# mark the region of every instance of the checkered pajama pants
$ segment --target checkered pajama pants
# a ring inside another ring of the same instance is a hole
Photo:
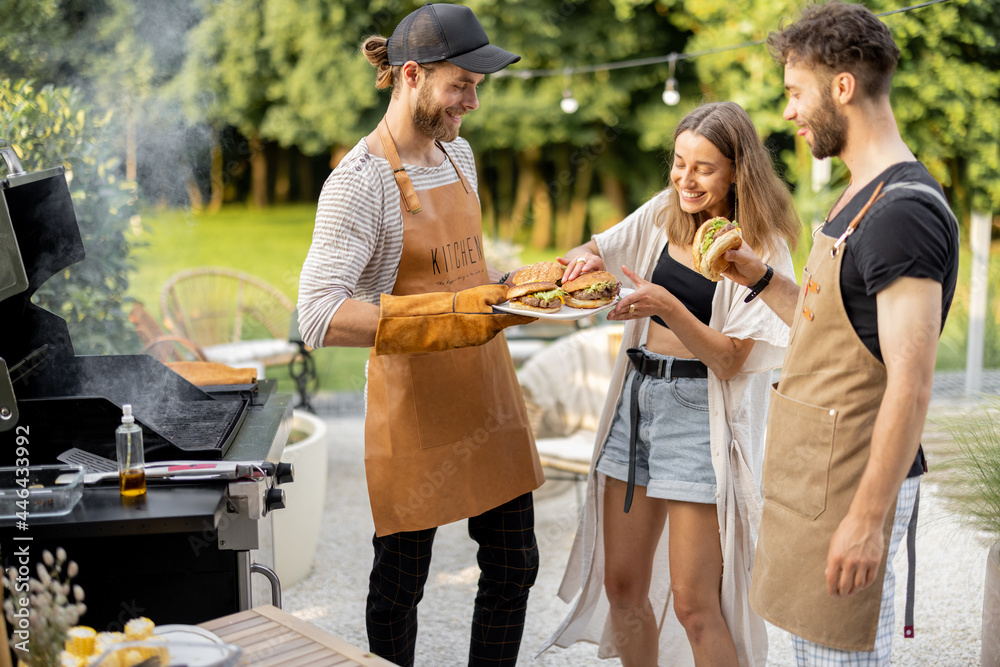
[[[813,643],[796,636],[792,636],[796,662],[799,667],[888,667],[890,663],[891,644],[894,625],[894,590],[895,578],[892,562],[897,551],[906,534],[916,499],[920,477],[912,477],[905,480],[901,487],[898,497],[887,558],[886,571],[883,584],[880,613],[874,650],[870,652],[853,652],[840,650]]]
[[[538,547],[535,539],[532,494],[528,493],[467,521],[469,534],[479,545],[477,557],[481,572],[472,621],[469,666],[515,666],[522,635],[529,590],[536,578],[539,562]],[[408,667],[414,664],[417,629],[417,606],[422,597],[430,565],[433,542],[437,528],[372,538],[375,554],[367,602],[366,619],[370,651],[399,665]]]

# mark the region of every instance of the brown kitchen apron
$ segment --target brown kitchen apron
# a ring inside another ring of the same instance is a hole
[[[886,370],[857,336],[845,310],[839,284],[845,243],[878,195],[881,185],[838,240],[817,232],[805,270],[778,388],[771,393],[763,477],[764,504],[753,570],[750,601],[754,609],[768,621],[814,643],[849,651],[870,651],[874,649],[885,568],[885,554],[873,585],[844,599],[827,594],[825,574],[829,546],[833,533],[846,515],[868,461],[874,424],[886,384]],[[895,507],[888,512],[884,533],[887,552]]]
[[[365,443],[366,477],[377,536],[434,527],[481,514],[539,487],[544,479],[505,336],[501,333],[486,344],[447,351],[376,356],[373,349],[369,355]],[[478,200],[468,181],[452,160],[460,181],[416,193],[399,159],[384,119],[377,130],[400,191],[404,231],[402,253],[393,295],[407,295],[434,292],[455,292],[490,282],[482,246],[481,212]]]

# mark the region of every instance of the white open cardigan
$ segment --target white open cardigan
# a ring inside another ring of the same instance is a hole
[[[717,506],[724,563],[721,592],[722,612],[735,641],[740,666],[764,665],[767,654],[766,626],[749,606],[748,593],[761,507],[760,484],[767,413],[772,371],[781,365],[790,329],[759,299],[744,304],[748,289],[725,279],[718,286],[713,300],[710,327],[738,339],[753,339],[755,343],[740,373],[726,382],[708,372],[710,439],[717,484]],[[566,647],[580,640],[599,644],[598,656],[605,659],[619,656],[609,617],[609,605],[604,590],[604,553],[602,535],[604,476],[593,470],[622,395],[629,363],[624,351],[645,341],[649,318],[627,322],[597,433],[584,506],[559,595],[567,603],[580,593],[568,616],[538,652],[554,646]],[[656,212],[670,193],[664,190],[614,227],[594,237],[607,269],[626,282],[620,268],[624,264],[648,281],[667,241],[665,229],[655,223]],[[659,664],[693,665],[693,657],[685,632],[673,613],[668,558],[668,530],[664,529],[654,559],[650,599],[660,627]],[[788,247],[782,241],[780,250],[764,258],[776,271],[792,278],[794,269]]]

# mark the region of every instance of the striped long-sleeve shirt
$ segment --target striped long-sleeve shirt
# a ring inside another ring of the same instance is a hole
[[[303,341],[311,347],[321,347],[332,318],[345,300],[351,298],[377,304],[381,293],[390,293],[395,283],[403,245],[403,223],[399,192],[387,160],[369,154],[366,142],[363,138],[345,157],[325,182],[319,199],[312,242],[300,276],[298,303],[299,326]],[[450,161],[446,159],[437,167],[404,165],[417,193],[460,180]],[[462,137],[443,146],[475,190],[478,186],[474,158],[468,143]]]

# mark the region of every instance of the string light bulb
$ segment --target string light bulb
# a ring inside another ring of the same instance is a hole
[[[662,99],[665,104],[669,106],[676,106],[680,100],[680,95],[677,89],[677,82],[674,76],[677,54],[671,53],[669,60],[669,75],[666,81],[664,90],[662,95]]]
[[[574,114],[579,108],[579,103],[573,96],[570,83],[571,81],[571,72],[567,68],[564,72],[565,85],[560,103],[560,107],[565,114]]]
[[[572,91],[567,87],[563,92],[563,97],[560,102],[560,106],[563,112],[569,114],[575,113],[579,107],[579,103],[573,96]]]
[[[676,79],[670,77],[666,82],[662,97],[664,104],[671,106],[676,106],[680,100],[680,95],[676,88]]]

